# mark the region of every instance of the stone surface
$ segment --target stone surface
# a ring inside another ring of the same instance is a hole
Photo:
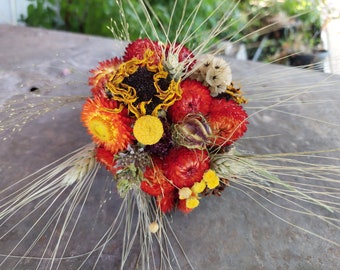
[[[258,194],[239,185],[233,185],[219,197],[213,197],[202,200],[200,207],[189,215],[175,213],[169,217],[170,223],[195,269],[330,269],[339,269],[340,247],[299,230],[275,217],[270,211],[288,221],[308,229],[336,242],[340,242],[339,231],[317,220],[274,206],[260,196],[286,205],[284,201],[260,190]],[[230,60],[235,82],[239,83],[249,99],[247,107],[250,118],[249,130],[246,137],[239,143],[241,149],[257,154],[278,153],[340,148],[340,108],[339,104],[340,78],[316,72],[263,64]],[[19,100],[25,96],[34,103],[43,97],[62,96],[86,96],[90,93],[87,84],[88,70],[96,66],[97,62],[121,54],[125,44],[111,39],[38,29],[0,25],[0,106],[14,99]],[[83,102],[75,102],[51,113],[46,114],[28,124],[18,133],[1,142],[0,163],[0,190],[16,181],[85,144],[91,142],[79,120],[79,113]],[[83,206],[83,213],[66,255],[81,254],[91,250],[109,226],[117,213],[120,198],[115,192],[112,182],[105,172],[101,170]],[[33,222],[41,217],[42,224],[48,219],[40,212],[35,213],[0,240],[0,262],[14,246],[22,235],[31,228]],[[121,230],[103,251],[95,269],[119,269],[122,235]],[[45,269],[44,262],[38,267],[39,260],[28,258],[21,261],[15,257],[7,260],[0,269],[12,269],[15,263],[19,261],[17,269]],[[26,239],[13,255],[21,255],[37,237],[42,245],[48,241],[49,235],[39,235],[38,229]],[[84,258],[62,259],[60,269],[75,269]],[[139,253],[135,246],[126,269],[132,269]],[[17,223],[15,219],[0,225],[1,235]],[[22,209],[16,216],[23,217],[34,208],[35,202]],[[91,269],[97,256],[91,256],[80,269]],[[179,250],[180,269],[190,269]],[[28,256],[40,256],[39,243]],[[329,153],[335,163],[339,163],[339,152]],[[328,215],[326,210],[315,207],[315,211]],[[4,194],[0,193],[0,205],[5,203]],[[2,112],[0,119],[4,119],[9,112]],[[46,250],[46,256],[51,256],[52,250]],[[32,87],[39,88],[32,92]],[[59,227],[54,233],[59,234]],[[65,195],[61,195],[60,203]],[[53,232],[52,226],[48,231]]]

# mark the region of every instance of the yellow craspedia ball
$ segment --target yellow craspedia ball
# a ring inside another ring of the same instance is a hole
[[[191,189],[192,191],[193,192],[197,194],[201,193],[205,190],[206,186],[206,183],[203,179],[202,181],[194,183],[194,184]]]
[[[163,125],[159,118],[151,115],[146,115],[137,119],[133,128],[133,134],[137,140],[139,142],[145,145],[152,145],[158,142],[161,138],[164,132]]]
[[[213,189],[217,187],[219,184],[219,178],[216,173],[216,172],[210,169],[209,170],[205,172],[203,176],[203,180],[206,182],[207,186],[209,189]]]
[[[191,198],[186,199],[186,207],[190,209],[196,208],[199,204],[199,202],[198,198],[194,197],[189,197]]]

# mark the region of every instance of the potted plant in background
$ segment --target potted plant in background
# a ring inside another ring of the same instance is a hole
[[[322,5],[320,0],[305,1],[301,0],[267,1],[248,1],[248,9],[254,6],[261,6],[255,28],[252,29],[256,34],[245,41],[246,43],[249,59],[256,61],[271,62],[294,66],[301,66],[312,67],[316,69],[320,69],[321,63],[327,54],[323,47],[321,37],[322,23],[320,10]]]

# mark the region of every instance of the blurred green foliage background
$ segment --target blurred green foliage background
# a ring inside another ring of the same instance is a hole
[[[226,40],[241,41],[246,44],[256,44],[251,46],[256,47],[260,36],[267,33],[258,30],[269,24],[268,19],[277,16],[283,18],[290,18],[298,15],[303,42],[311,48],[315,47],[320,41],[317,35],[321,28],[320,12],[317,8],[322,0],[243,0],[239,1],[193,0],[188,1],[184,0],[173,1],[169,0],[131,0],[123,2],[126,21],[124,25],[128,25],[131,40],[145,36],[145,30],[150,33],[151,27],[144,15],[142,6],[139,2],[149,3],[146,8],[155,12],[162,23],[157,23],[156,16],[152,16],[153,23],[159,36],[153,36],[149,38],[165,40],[165,35],[162,30],[163,26],[166,32],[168,25],[173,31],[168,32],[169,40],[175,40],[177,25],[184,25],[178,41],[182,40],[187,30],[193,31],[197,29],[197,36],[187,46],[192,47],[206,39],[209,31],[218,24],[218,20],[226,14],[230,14],[227,22],[228,28],[218,35],[217,39],[210,42]],[[112,36],[112,32],[107,28],[112,25],[118,35],[122,28],[120,23],[124,23],[120,10],[115,0],[26,0],[30,2],[27,12],[27,16],[21,16],[21,20],[29,26],[42,27],[50,29],[57,29],[94,35],[107,36]],[[284,33],[280,36],[281,44],[290,39],[294,40],[294,30],[293,33]],[[181,22],[182,10],[186,10],[188,21]],[[197,12],[194,20],[188,15]],[[201,7],[197,9],[198,2],[201,2]],[[214,16],[208,16],[215,10]],[[140,25],[144,25],[146,29],[142,29]],[[111,19],[118,24],[111,23]]]

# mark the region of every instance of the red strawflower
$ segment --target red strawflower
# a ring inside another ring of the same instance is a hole
[[[169,154],[165,157],[163,165],[164,170],[164,174],[168,179],[172,181],[174,185],[178,188],[186,187],[190,187],[196,182],[201,181],[204,173],[210,166],[210,160],[207,151],[203,150],[191,150],[187,148],[183,147],[175,148],[170,150]]]
[[[147,49],[149,49],[154,53],[152,57],[151,57],[153,61],[151,63],[152,65],[156,65],[160,62],[163,57],[162,50],[162,48],[157,41],[153,41],[146,38],[144,39],[138,39],[128,44],[128,45],[125,50],[125,55],[124,53],[123,59],[124,61],[128,61],[132,59],[132,58],[136,58],[142,60]]]
[[[118,168],[116,167],[116,163],[114,159],[114,154],[111,152],[107,150],[102,146],[98,146],[96,149],[96,157],[97,161],[103,164],[108,171],[115,175],[117,172]]]
[[[164,175],[161,167],[162,165],[162,161],[158,159],[154,159],[153,166],[147,167],[144,173],[144,178],[146,179],[141,182],[141,189],[145,192],[153,196],[157,196],[159,195],[168,193],[174,190],[174,186],[168,181]]]
[[[242,136],[246,132],[248,123],[247,118],[248,116],[245,110],[233,100],[226,101],[225,99],[214,99],[211,104],[211,109],[210,113],[207,117],[207,120],[211,128],[214,137],[213,144],[220,145],[230,145]]]
[[[96,69],[90,70],[90,72],[94,75],[90,77],[89,78],[89,85],[93,86],[91,90],[93,95],[101,95],[105,94],[105,86],[109,79],[115,74],[119,67],[122,62],[123,61],[119,58],[116,57],[111,59],[100,62]]]
[[[176,203],[177,193],[176,191],[172,191],[172,192],[167,193],[160,195],[159,195],[156,197],[157,203],[158,206],[163,213],[165,213],[169,212],[175,207]]]
[[[168,114],[173,122],[176,123],[182,120],[187,114],[192,113],[200,113],[203,115],[207,115],[210,110],[210,106],[212,99],[209,89],[203,85],[199,81],[187,79],[181,82],[180,86],[183,92],[182,94],[182,98],[174,103],[168,110]]]

